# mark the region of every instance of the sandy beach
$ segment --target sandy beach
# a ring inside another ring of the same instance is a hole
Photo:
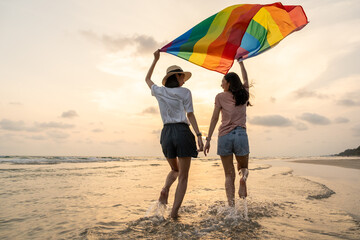
[[[181,218],[177,221],[170,220],[169,214],[174,198],[175,186],[170,189],[169,205],[165,208],[157,204],[157,199],[169,168],[166,159],[154,157],[120,157],[116,158],[82,157],[2,157],[0,161],[0,195],[1,199],[0,212],[0,239],[188,239],[359,239],[360,233],[359,207],[360,191],[358,186],[360,170],[322,165],[311,165],[306,163],[290,162],[304,159],[251,159],[249,167],[248,194],[246,201],[237,198],[236,208],[229,208],[226,203],[223,169],[219,158],[199,158],[192,161],[190,170],[188,190],[179,213]]]

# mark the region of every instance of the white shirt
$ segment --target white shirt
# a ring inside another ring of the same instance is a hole
[[[179,123],[183,122],[189,124],[186,116],[185,112],[193,112],[192,96],[190,90],[186,88],[180,87],[170,88],[164,87],[160,87],[155,84],[151,85],[151,94],[156,97],[158,102],[163,123],[165,124],[170,123]]]

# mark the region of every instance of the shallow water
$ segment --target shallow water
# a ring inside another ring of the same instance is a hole
[[[248,196],[247,200],[237,199],[235,208],[227,208],[224,184],[224,177],[221,161],[217,158],[201,158],[192,161],[188,190],[179,213],[180,217],[176,222],[169,217],[177,181],[169,192],[169,205],[165,207],[156,201],[169,170],[165,159],[150,157],[114,158],[40,157],[0,157],[0,239],[132,239],[136,238],[155,239],[237,239],[241,238],[272,239],[331,239],[335,238],[352,239],[360,239],[360,224],[347,210],[328,203],[339,196],[346,202],[346,195],[342,194],[340,189],[331,189],[329,185],[315,179],[296,175],[286,162],[279,164],[274,159],[250,160],[250,172],[248,182]],[[239,177],[237,175],[236,184],[237,189]]]

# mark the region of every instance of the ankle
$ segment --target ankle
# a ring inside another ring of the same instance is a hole
[[[248,168],[242,168],[239,170],[239,174],[246,183],[247,177],[248,179],[249,172]]]

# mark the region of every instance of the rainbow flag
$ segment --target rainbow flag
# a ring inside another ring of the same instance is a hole
[[[251,4],[241,4],[228,7],[201,22],[188,31],[160,49],[161,52],[166,52],[182,58],[207,69],[226,74],[232,66],[234,59],[241,60],[255,56],[274,46],[292,32],[302,29],[308,22],[305,12],[301,6],[285,6],[280,3],[267,4],[269,5]]]

